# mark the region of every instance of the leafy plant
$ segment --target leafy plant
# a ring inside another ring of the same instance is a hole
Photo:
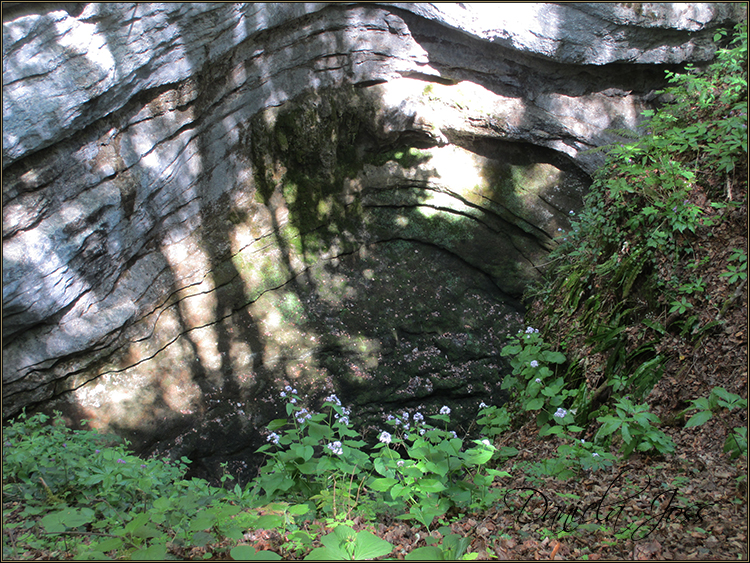
[[[501,388],[514,390],[523,411],[537,411],[537,423],[541,426],[549,421],[555,409],[560,408],[574,391],[567,389],[562,375],[554,378],[555,374],[548,366],[552,364],[561,364],[565,362],[565,356],[560,352],[549,350],[549,346],[543,342],[538,330],[528,326],[525,331],[510,339],[510,343],[501,350],[501,355],[509,357],[513,371],[511,376],[506,376]]]
[[[627,398],[621,398],[614,406],[616,414],[601,416],[596,419],[603,424],[595,436],[599,439],[609,436],[618,431],[622,439],[621,452],[626,459],[634,450],[645,451],[655,450],[661,454],[674,453],[674,444],[670,438],[660,430],[653,425],[660,424],[659,418],[649,411],[648,405],[644,404],[635,405]]]
[[[386,541],[365,530],[356,532],[351,527],[344,525],[337,525],[331,533],[319,539],[324,547],[315,548],[306,556],[304,560],[366,560],[387,555],[393,550],[393,545]]]
[[[429,545],[417,548],[406,554],[404,560],[473,560],[478,557],[479,553],[466,553],[472,538],[459,535],[451,532],[450,528],[446,526],[438,530],[443,536],[440,542],[432,536],[428,536],[425,540]]]
[[[720,277],[727,277],[729,283],[733,284],[739,281],[747,279],[747,255],[740,249],[735,249],[729,257],[729,261],[738,263],[728,265],[728,271],[720,274]]]
[[[105,559],[110,554],[130,558],[164,559],[168,550],[190,545],[201,546],[224,539],[239,540],[244,530],[233,520],[246,506],[243,494],[209,486],[204,480],[183,480],[187,460],[141,459],[127,452],[123,444],[92,431],[74,431],[66,427],[58,415],[53,419],[41,413],[30,416],[23,413],[3,430],[3,500],[19,503],[13,517],[25,520],[25,525],[6,527],[13,536],[13,555],[23,546],[41,550],[59,551],[81,559]],[[4,521],[11,515],[4,511]]]
[[[747,408],[747,400],[743,399],[738,395],[729,392],[722,387],[714,387],[708,397],[703,397],[693,400],[691,404],[684,412],[696,411],[686,423],[685,428],[703,425],[713,417],[713,413],[723,409],[728,411]],[[742,455],[747,455],[747,427],[730,429],[722,419],[722,423],[727,427],[727,436],[724,446],[724,453],[730,453],[731,459],[735,459]]]

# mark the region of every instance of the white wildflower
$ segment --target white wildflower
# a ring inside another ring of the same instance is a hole
[[[334,441],[334,442],[327,444],[328,449],[329,449],[336,455],[341,455],[343,452],[342,445],[340,441]]]
[[[274,444],[278,444],[280,439],[279,435],[273,432],[268,436],[267,441],[273,442]]]
[[[441,415],[449,415],[451,411],[451,409],[447,406],[443,406],[439,411]]]
[[[382,431],[379,437],[379,441],[384,443],[386,444],[390,444],[392,439],[391,434],[385,431]]]
[[[537,360],[532,360],[530,363],[531,367],[534,368],[538,367],[538,365],[539,365]]]
[[[480,401],[479,408],[482,409],[482,408],[486,408],[489,406],[482,401],[481,403]]]
[[[567,414],[567,410],[566,410],[562,408],[558,408],[556,412],[555,412],[553,416],[561,419],[565,417]]]

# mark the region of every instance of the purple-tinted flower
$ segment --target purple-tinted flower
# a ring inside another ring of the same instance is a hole
[[[532,360],[530,363],[531,367],[535,368],[538,367],[538,361],[536,360]]]
[[[342,445],[340,441],[334,441],[334,442],[327,444],[328,449],[329,449],[336,455],[341,455],[343,452]]]
[[[451,409],[447,406],[443,406],[439,411],[441,415],[449,415],[451,411]]]
[[[126,462],[126,461],[122,459],[119,459],[118,458],[117,463],[121,463],[125,464]]]

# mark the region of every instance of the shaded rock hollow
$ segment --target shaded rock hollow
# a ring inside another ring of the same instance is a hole
[[[62,410],[72,423],[82,418],[131,438],[140,452],[186,455],[196,460],[196,474],[212,475],[223,460],[240,473],[263,438],[258,428],[280,413],[279,390],[290,383],[309,396],[313,408],[323,394],[335,390],[366,427],[375,427],[388,411],[452,405],[457,423],[467,425],[480,401],[501,400],[498,390],[506,365],[499,355],[505,336],[521,328],[521,291],[543,272],[545,257],[580,202],[602,157],[591,149],[617,140],[616,129],[635,129],[669,65],[710,60],[714,28],[732,21],[735,7],[724,4],[538,4],[502,7],[416,4],[210,4],[78,4],[74,9],[12,4],[3,14],[3,417],[14,416],[24,407]]]

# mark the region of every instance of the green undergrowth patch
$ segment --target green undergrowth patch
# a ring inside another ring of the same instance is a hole
[[[642,134],[628,142],[607,147],[607,163],[598,173],[581,213],[573,218],[570,232],[560,232],[558,248],[550,255],[553,263],[545,283],[528,293],[532,305],[529,320],[554,347],[568,355],[563,377],[578,427],[596,425],[597,417],[611,412],[616,401],[642,401],[661,378],[673,352],[667,344],[677,339],[694,347],[722,326],[732,293],[744,282],[747,274],[746,248],[732,248],[728,268],[718,276],[710,279],[707,267],[716,258],[708,249],[713,235],[734,209],[746,203],[732,195],[747,177],[747,28],[742,23],[727,49],[720,50],[714,63],[702,72],[688,65],[685,74],[667,73],[670,85],[663,93],[672,101],[659,109],[646,111]],[[728,295],[717,313],[707,314],[710,298],[718,293]]]

